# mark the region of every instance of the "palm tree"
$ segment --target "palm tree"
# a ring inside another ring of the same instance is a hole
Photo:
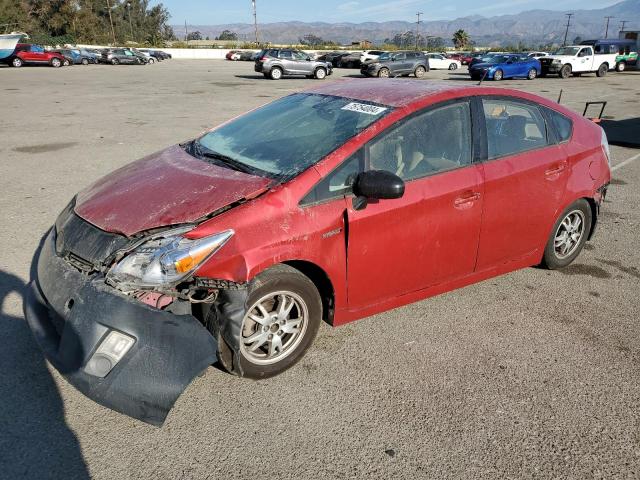
[[[454,33],[453,38],[453,43],[457,49],[461,49],[467,46],[470,42],[470,38],[467,32],[462,29],[459,29]]]

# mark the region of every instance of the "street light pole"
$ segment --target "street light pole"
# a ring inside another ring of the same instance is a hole
[[[256,0],[252,0],[252,5],[254,21],[255,41],[256,45],[260,44],[259,43],[258,30],[257,17],[256,4]]]
[[[625,24],[629,22],[626,20],[622,20],[621,23],[621,30],[619,31],[624,32]]]
[[[132,20],[131,13],[131,3],[129,0],[126,5],[127,7],[129,19],[131,36],[131,40],[134,41],[135,41],[134,35],[133,32]]]
[[[106,2],[108,10],[109,17],[111,29],[113,41],[114,47],[116,43],[116,38],[115,33],[112,16],[110,3],[109,0],[106,0]]]

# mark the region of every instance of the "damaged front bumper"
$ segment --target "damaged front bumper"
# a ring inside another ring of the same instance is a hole
[[[178,315],[150,307],[123,295],[106,285],[101,274],[87,275],[72,266],[55,253],[55,229],[51,229],[37,256],[37,276],[31,282],[25,296],[24,313],[30,328],[49,362],[78,390],[101,405],[151,424],[160,426],[177,399],[194,377],[216,361],[217,343],[210,333],[193,315]],[[85,372],[85,367],[100,344],[114,330],[135,338],[134,345],[103,379]]]

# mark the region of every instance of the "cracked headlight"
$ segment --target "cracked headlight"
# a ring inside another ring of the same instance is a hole
[[[183,228],[166,231],[152,236],[135,247],[129,252],[110,269],[106,276],[107,282],[123,290],[142,288],[171,287],[182,281],[192,273],[203,263],[219,250],[234,234],[233,230],[227,230],[217,234],[197,239],[188,239],[183,235],[193,227]]]

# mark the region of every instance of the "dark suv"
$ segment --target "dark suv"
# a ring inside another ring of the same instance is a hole
[[[114,49],[107,49],[102,52],[102,56],[100,60],[103,63],[110,63],[114,65],[123,64],[146,64],[146,62],[141,54],[137,54],[131,50],[125,49],[116,48]]]
[[[323,79],[332,73],[332,62],[312,60],[306,53],[292,49],[267,49],[260,52],[256,58],[254,70],[262,74],[267,78],[278,80],[284,75],[303,75],[309,78]]]
[[[376,76],[386,78],[386,77],[405,76],[412,74],[419,78],[429,71],[429,65],[427,57],[422,52],[408,51],[401,51],[397,52],[386,52],[381,54],[377,60],[363,65],[361,69],[361,73],[366,76],[372,77]]]

